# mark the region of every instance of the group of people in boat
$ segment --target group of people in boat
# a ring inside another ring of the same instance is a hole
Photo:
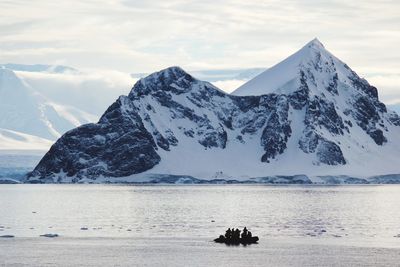
[[[217,239],[213,240],[218,243],[224,243],[230,245],[232,244],[237,245],[242,244],[244,245],[256,243],[260,239],[256,236],[252,236],[252,234],[245,226],[244,228],[241,232],[237,227],[236,229],[232,228],[228,228],[225,233],[225,235],[220,235]]]
[[[232,228],[228,228],[226,231],[225,236],[226,240],[239,241],[241,237],[243,240],[250,239],[252,238],[252,234],[250,231],[249,232],[245,226],[242,232],[237,228],[236,229]]]

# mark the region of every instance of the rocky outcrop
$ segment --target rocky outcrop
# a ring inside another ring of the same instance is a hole
[[[146,130],[140,117],[134,112],[126,112],[129,110],[133,111],[132,103],[126,97],[122,96],[112,105],[108,109],[97,124],[87,124],[70,131],[63,135],[51,148],[48,153],[44,156],[30,176],[43,178],[54,181],[61,181],[66,177],[72,177],[72,183],[84,177],[93,179],[102,176],[116,177],[125,176],[145,171],[151,168],[160,161],[160,157],[156,152],[157,146],[154,141],[152,135]]]

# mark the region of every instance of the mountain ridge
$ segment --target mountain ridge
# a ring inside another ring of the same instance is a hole
[[[203,179],[220,178],[244,180],[253,177],[276,175],[354,175],[365,176],[400,172],[394,164],[394,157],[400,154],[400,144],[398,138],[400,131],[400,120],[397,114],[387,112],[385,105],[379,101],[376,88],[370,85],[342,62],[319,52],[326,50],[318,40],[314,40],[302,48],[311,52],[305,64],[294,64],[296,71],[289,72],[290,86],[286,85],[288,90],[257,95],[240,96],[227,94],[209,83],[198,80],[178,67],[171,67],[148,76],[138,81],[127,96],[121,96],[106,111],[97,124],[88,124],[69,131],[58,140],[28,177],[28,181],[47,182],[78,182],[84,180],[94,181],[100,179],[109,181],[125,179],[132,181],[144,175],[186,175]],[[273,66],[265,72],[275,71]],[[300,55],[307,54],[301,48]]]

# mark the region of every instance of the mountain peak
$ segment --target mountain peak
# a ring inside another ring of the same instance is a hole
[[[181,68],[178,66],[172,66],[167,68],[151,74],[146,77],[141,79],[141,80],[145,82],[145,81],[157,79],[174,80],[181,78],[181,77],[190,76],[190,75]]]
[[[302,73],[311,73],[321,77],[321,79],[326,79],[325,75],[320,72],[335,74],[339,69],[345,72],[349,71],[344,67],[344,63],[331,54],[317,38],[314,38],[299,50],[290,56],[257,76],[243,85],[233,92],[234,95],[260,95],[272,93],[290,93],[297,88],[293,80],[298,80]]]
[[[136,83],[131,91],[130,96],[148,94],[152,92],[161,91],[173,91],[177,93],[181,93],[187,91],[192,87],[190,85],[197,80],[190,75],[181,68],[177,66],[173,66],[168,68],[167,68],[149,75],[141,79]]]
[[[160,72],[174,73],[187,74],[181,67],[177,66],[171,66],[167,68],[160,71],[158,72],[162,73]]]
[[[309,42],[304,46],[306,47],[313,48],[322,49],[320,48],[325,49],[324,45],[320,42],[318,38],[315,38]]]

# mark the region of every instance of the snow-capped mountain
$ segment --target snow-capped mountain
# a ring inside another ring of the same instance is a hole
[[[359,177],[396,173],[400,173],[398,161],[400,154],[400,118],[395,112],[388,112],[384,104],[379,101],[377,89],[361,78],[345,64],[328,52],[318,40],[313,40],[296,53],[248,82],[230,96],[209,83],[196,79],[178,67],[172,67],[153,74],[138,81],[128,96],[121,96],[106,111],[97,124],[87,124],[67,132],[51,148],[27,179],[33,182],[125,181],[138,182],[151,180],[164,181],[161,177],[185,179],[269,181],[280,182],[289,181],[310,182],[309,177],[333,175],[343,175]]]
[[[86,113],[75,109],[72,107],[64,106],[50,101],[36,91],[28,84],[20,78],[11,70],[4,67],[0,67],[0,128],[1,128],[50,140],[55,140],[68,130],[87,122],[88,117]],[[0,149],[10,144],[0,144]]]

